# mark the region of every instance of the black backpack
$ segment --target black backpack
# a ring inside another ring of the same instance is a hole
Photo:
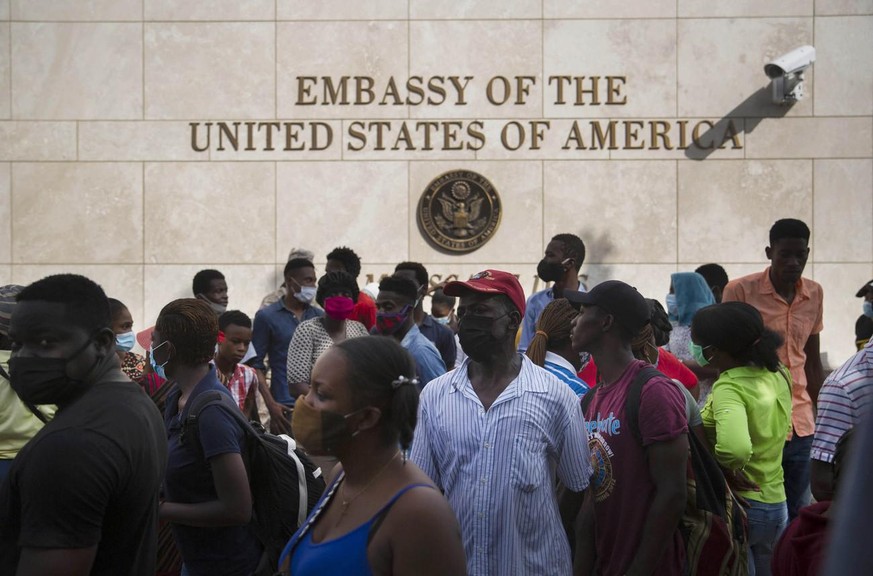
[[[746,513],[728,485],[717,462],[707,446],[703,445],[694,433],[688,430],[689,454],[686,476],[686,506],[679,527],[685,544],[687,573],[697,576],[744,576],[748,574],[747,554],[748,537]],[[639,428],[639,413],[643,386],[652,378],[658,376],[669,378],[652,366],[644,366],[629,385],[625,408],[625,414],[629,429],[638,443],[642,446],[642,438]],[[581,400],[583,415],[587,410],[599,385],[591,389]]]
[[[325,486],[321,471],[296,445],[295,441],[287,435],[278,436],[267,433],[261,425],[247,421],[234,400],[227,394],[217,391],[209,391],[199,395],[193,400],[187,417],[182,425],[181,440],[183,444],[190,439],[200,449],[198,417],[202,410],[208,406],[218,405],[236,419],[246,435],[246,451],[244,460],[248,474],[253,503],[253,515],[251,526],[264,548],[255,576],[272,576],[277,570],[279,557],[283,548],[297,529],[305,520],[322,495]]]

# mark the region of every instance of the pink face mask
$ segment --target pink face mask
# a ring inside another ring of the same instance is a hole
[[[333,296],[325,299],[324,304],[324,310],[328,317],[337,320],[345,320],[350,318],[353,314],[355,303],[351,298],[344,296]]]

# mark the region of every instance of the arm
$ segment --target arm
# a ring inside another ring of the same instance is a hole
[[[218,499],[212,501],[193,504],[168,502],[160,503],[160,519],[191,526],[210,527],[235,526],[245,524],[250,521],[252,513],[252,502],[247,473],[241,455],[237,453],[224,453],[209,459]]]
[[[243,407],[243,414],[250,420],[257,420],[257,404],[255,399],[256,397],[256,387],[258,383],[257,375],[254,375],[255,380],[249,388],[247,392]]]
[[[574,492],[561,485],[561,490],[558,505],[559,512],[563,526],[569,538],[574,534],[574,526],[583,504],[585,497],[586,491]]]
[[[290,412],[282,405],[275,401],[267,384],[265,375],[262,370],[256,369],[258,384],[258,390],[264,400],[266,408],[270,416],[270,432],[274,434],[291,434],[291,429],[287,414]]]
[[[639,548],[626,573],[629,576],[647,576],[653,573],[656,569],[665,549],[672,543],[670,538],[665,536],[673,533],[677,528],[686,504],[686,465],[689,451],[687,438],[684,433],[671,440],[652,443],[646,449],[649,472],[655,485],[655,494],[646,518]]]
[[[814,404],[817,404],[818,398],[824,379],[824,374],[821,361],[820,348],[820,334],[813,334],[808,339],[804,347],[804,351],[806,355],[806,360],[804,366],[804,370],[807,381],[807,391]]]
[[[62,549],[22,548],[15,576],[43,576],[47,574],[69,576],[89,576],[97,550],[97,545],[88,548]]]
[[[397,510],[391,526],[392,573],[397,576],[459,576],[467,574],[466,560],[457,519],[443,496],[436,490],[420,488],[410,491],[396,506]]]
[[[811,490],[814,497],[817,502],[828,500],[833,500],[834,492],[833,463],[815,459],[811,459]]]
[[[590,490],[586,492],[579,516],[577,518],[575,526],[576,544],[573,571],[574,576],[593,576],[596,562],[595,521],[595,511],[594,494]]]
[[[292,398],[296,398],[309,392],[311,371],[314,364],[315,348],[314,342],[316,335],[312,323],[304,322],[295,330],[288,347],[286,367],[289,392]]]
[[[725,468],[732,471],[741,470],[750,459],[753,451],[750,435],[746,407],[739,395],[729,382],[713,387],[712,398],[713,415],[716,425],[716,440],[714,448],[714,454],[719,464]]]
[[[820,392],[814,436],[810,454],[811,458],[811,490],[817,501],[830,500],[833,496],[833,460],[837,443],[842,436],[858,422],[858,417],[855,409],[856,403],[839,380],[844,373],[838,370],[823,386]]]

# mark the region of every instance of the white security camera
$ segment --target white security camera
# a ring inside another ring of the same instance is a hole
[[[773,102],[779,104],[790,104],[802,99],[804,94],[803,85],[804,78],[803,74],[806,69],[815,62],[815,50],[813,46],[806,45],[795,49],[771,61],[764,66],[764,72],[772,81],[772,94]]]

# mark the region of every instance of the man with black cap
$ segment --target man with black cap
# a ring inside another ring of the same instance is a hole
[[[465,282],[457,281],[446,284],[443,293],[460,298],[458,310],[460,344],[468,357],[453,371],[430,382],[421,395],[411,458],[443,490],[459,521],[467,559],[468,573],[475,576],[515,574],[571,574],[570,548],[561,521],[570,522],[575,516],[592,472],[580,405],[569,387],[516,351],[513,343],[525,309],[524,293],[515,276],[499,270],[484,270]],[[554,490],[556,475],[569,492],[560,509]]]
[[[855,327],[856,349],[861,350],[871,338],[871,334],[873,334],[873,279],[857,290],[856,297],[863,298],[862,309],[862,313],[856,321]]]
[[[645,300],[636,289],[620,281],[610,280],[597,285],[588,293],[564,291],[564,297],[582,309],[575,321],[571,338],[574,350],[592,353],[602,381],[586,395],[585,417],[589,434],[589,447],[594,460],[599,462],[593,488],[586,495],[577,529],[576,567],[584,573],[596,573],[602,576],[633,574],[676,576],[683,574],[685,557],[683,541],[678,529],[686,500],[687,423],[684,400],[675,384],[663,375],[654,376],[643,384],[636,422],[631,422],[626,412],[628,393],[634,379],[646,363],[634,358],[631,345],[635,335],[649,322],[650,312]]]

